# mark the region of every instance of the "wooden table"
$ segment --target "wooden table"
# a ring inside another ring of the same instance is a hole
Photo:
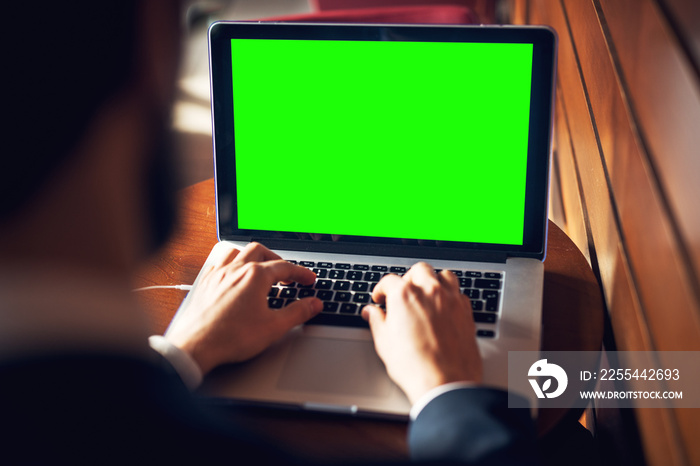
[[[227,410],[252,430],[262,430],[266,436],[297,453],[315,459],[382,459],[403,458],[406,454],[406,424],[399,422],[370,420],[316,413],[240,407]],[[542,349],[549,351],[595,351],[600,349],[603,335],[603,304],[599,286],[584,256],[560,228],[550,221],[544,283]],[[187,188],[180,192],[179,223],[177,230],[167,245],[138,271],[134,278],[134,286],[192,284],[217,239],[214,200],[214,182],[210,179]],[[184,291],[161,289],[141,292],[140,296],[150,318],[155,332],[163,333],[185,295]],[[578,418],[580,411],[547,409],[540,412],[538,418],[538,429],[541,434],[546,433],[564,419]]]

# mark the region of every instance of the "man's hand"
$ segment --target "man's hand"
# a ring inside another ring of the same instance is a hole
[[[303,323],[322,310],[322,302],[316,298],[304,298],[278,310],[268,308],[267,295],[271,286],[279,282],[299,282],[303,284],[312,284],[316,275],[310,270],[287,262],[260,244],[252,243],[241,251],[234,249],[218,264],[206,271],[192,296],[188,306],[166,334],[168,341],[191,355],[205,374],[220,364],[247,360],[259,354],[293,327]]]
[[[384,277],[377,285],[372,296],[376,303],[385,304],[386,312],[377,306],[369,305],[363,309],[363,317],[369,321],[377,352],[386,365],[389,374],[413,403],[430,390],[446,383],[462,381],[480,382],[482,377],[482,364],[477,345],[470,301],[468,297],[460,293],[457,279],[449,270],[437,273],[426,263],[417,263],[402,277],[392,274]]]

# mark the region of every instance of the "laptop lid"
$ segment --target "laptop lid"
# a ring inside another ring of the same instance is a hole
[[[259,241],[271,248],[442,259],[504,261],[509,257],[544,258],[547,220],[547,195],[554,74],[555,35],[550,29],[534,27],[505,27],[305,24],[283,23],[215,23],[210,29],[210,54],[218,232],[220,240]]]

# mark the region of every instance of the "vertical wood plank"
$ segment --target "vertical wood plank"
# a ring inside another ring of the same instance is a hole
[[[678,230],[678,234],[683,240],[681,246],[687,250],[687,260],[691,269],[696,294],[700,285],[697,280],[700,262],[700,211],[695,204],[700,197],[700,184],[697,180],[700,166],[700,83],[687,56],[679,46],[667,20],[652,0],[600,0],[601,9],[617,51],[617,55],[627,88],[630,106],[635,114],[664,200]]]
[[[700,78],[700,3],[696,0],[658,0],[661,7],[667,14],[670,18],[675,33],[678,37],[684,50],[686,50],[691,61],[693,61],[696,73]]]
[[[559,87],[555,132],[562,201],[569,235],[578,209],[567,197],[573,183],[564,166],[569,160],[580,184],[582,216],[590,225],[588,243],[596,257],[618,349],[643,350],[663,349],[692,350],[700,346],[700,306],[697,272],[699,243],[695,223],[700,221],[700,209],[694,208],[700,183],[689,183],[700,171],[700,148],[690,153],[688,142],[700,138],[700,102],[696,97],[699,86],[687,44],[677,43],[678,27],[662,15],[671,3],[689,9],[683,0],[594,0],[590,2],[567,0],[533,0],[528,11],[530,23],[552,25],[559,34]],[[700,464],[700,452],[695,437],[700,430],[700,421],[693,410],[635,410],[648,464]],[[619,27],[621,23],[626,27],[623,37],[615,37],[608,28]],[[620,15],[611,27],[605,8]],[[680,131],[691,132],[665,145],[660,142],[674,137]],[[689,119],[679,127],[668,129],[679,118]],[[669,186],[676,179],[678,169],[685,172],[677,185]],[[640,76],[650,65],[650,59],[657,67],[645,76]],[[676,115],[662,122],[663,115],[675,109]],[[655,79],[657,89],[646,88]],[[633,82],[627,82],[630,71],[634,73]],[[671,96],[665,103],[661,97],[665,93]],[[570,142],[570,152],[565,150],[567,137]],[[621,54],[627,62],[623,67]]]
[[[578,163],[578,170],[584,192],[586,206],[591,228],[591,235],[597,257],[600,275],[605,289],[609,289],[615,267],[616,249],[620,239],[612,209],[611,198],[592,122],[589,113],[586,94],[579,73],[577,61],[563,9],[558,2],[543,0],[531,2],[531,21],[535,24],[549,24],[558,32],[559,40],[558,67],[558,80],[562,91],[561,96],[566,112],[574,156]]]
[[[593,3],[576,0],[566,0],[564,3],[568,17],[578,19],[570,22],[572,36],[576,44],[586,45],[577,47],[581,73],[587,87],[587,96],[600,144],[626,252],[641,299],[646,320],[651,328],[654,348],[658,350],[700,350],[700,314],[683,256],[684,252],[673,234],[672,220],[666,211],[650,172],[649,165],[638,144],[639,139],[633,131],[636,121],[631,121],[620,88],[606,43]],[[673,320],[668,318],[668,308],[676,309]]]
[[[580,196],[580,191],[576,166],[572,151],[572,147],[566,117],[566,112],[560,96],[556,95],[555,128],[554,132],[557,143],[557,157],[560,174],[560,182],[562,194],[562,202],[566,218],[566,233],[583,253],[590,265],[591,262],[588,244],[589,240],[584,220],[584,214]],[[561,94],[560,88],[557,94]]]
[[[639,301],[634,290],[634,284],[631,279],[628,265],[621,246],[618,250],[617,266],[612,285],[610,305],[614,311],[610,315],[611,323],[614,329],[625,329],[625,331],[615,333],[617,347],[629,351],[646,351],[652,346],[651,339],[646,326]],[[672,413],[667,410],[657,409],[636,409],[635,413],[646,460],[649,465],[679,465],[686,464],[684,449],[677,436]]]
[[[550,171],[549,197],[548,218],[558,225],[561,229],[565,230],[566,226],[566,218],[563,205],[560,178],[560,171],[556,157],[556,147],[553,154],[553,158]]]
[[[528,24],[528,0],[510,0],[510,23],[518,25],[523,25]]]

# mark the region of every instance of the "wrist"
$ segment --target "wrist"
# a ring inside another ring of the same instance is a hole
[[[193,390],[199,386],[203,377],[203,372],[199,364],[190,354],[160,335],[149,336],[149,344],[153,350],[157,352],[170,363],[188,389]]]
[[[405,386],[404,390],[410,402],[414,404],[426,394],[442,386],[453,384],[469,384],[476,385],[482,383],[482,375],[481,366],[470,368],[463,367],[451,368],[443,368],[432,365],[420,376],[413,376]]]
[[[180,344],[172,343],[176,346],[190,357],[199,367],[203,376],[207,374],[219,364],[214,361],[210,352],[199,350],[203,345],[191,341]]]
[[[410,412],[410,418],[413,422],[425,407],[438,397],[453,390],[474,388],[478,385],[473,382],[452,382],[434,388],[424,394],[414,403],[412,405]]]

